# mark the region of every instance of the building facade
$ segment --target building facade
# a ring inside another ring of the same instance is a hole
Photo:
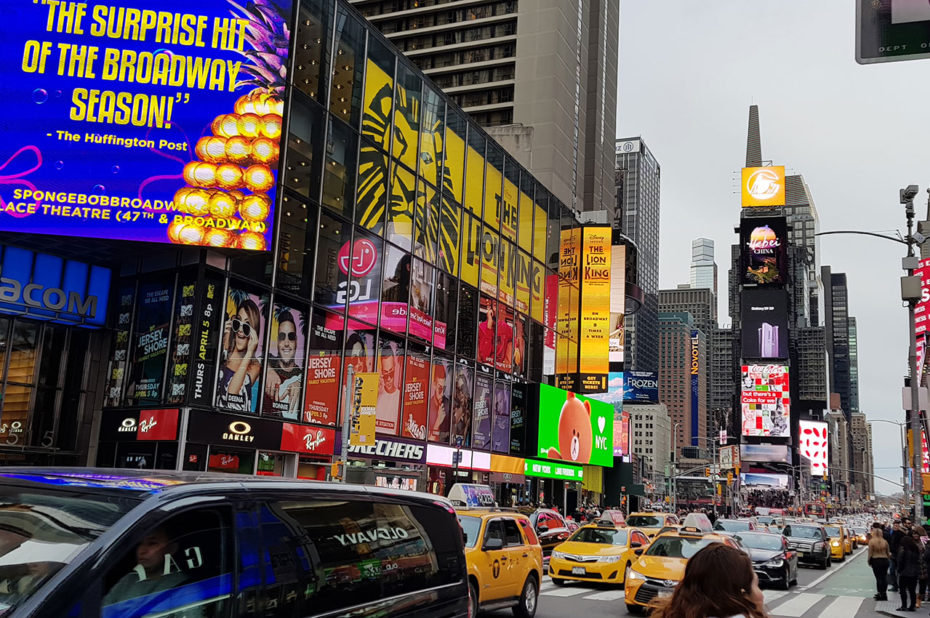
[[[639,310],[627,320],[626,337],[626,367],[634,370],[658,371],[658,311],[660,196],[661,168],[642,138],[620,138],[616,143],[617,205],[618,211],[616,217],[620,224],[620,231],[636,245],[638,284],[643,292],[643,303]]]
[[[624,403],[624,410],[629,412],[633,454],[644,461],[647,475],[654,481],[665,476],[669,467],[670,462],[671,446],[673,441],[671,416],[667,407],[664,403],[654,404],[636,404]]]
[[[853,447],[853,454],[852,461],[855,472],[855,479],[854,484],[860,499],[867,500],[869,495],[874,494],[874,471],[871,432],[871,425],[867,420],[865,413],[856,411],[850,415],[850,430]]]
[[[659,400],[667,406],[673,426],[678,426],[675,437],[676,453],[680,454],[682,447],[704,447],[708,436],[706,395],[707,345],[705,334],[696,329],[692,316],[688,312],[659,313]]]
[[[841,407],[848,420],[852,411],[851,358],[851,340],[847,277],[845,273],[833,273],[830,266],[826,265],[822,267],[822,278],[824,282],[825,333],[829,365],[830,392],[839,394]]]
[[[578,210],[613,210],[613,143],[615,136],[619,25],[619,5],[608,0],[567,3],[554,0],[453,0],[426,2],[412,0],[351,0],[355,7],[456,103],[562,202]]]
[[[734,340],[733,331],[730,327],[714,328],[708,340],[709,346],[709,370],[708,409],[712,426],[726,430],[728,438],[739,435],[738,405],[734,404],[737,391],[738,377],[738,367],[734,367]]]
[[[213,135],[188,147],[201,158],[184,165],[170,225],[166,214],[161,244],[6,233],[1,240],[3,273],[29,292],[48,287],[49,307],[1,307],[0,335],[5,341],[0,459],[9,462],[228,472],[328,479],[340,458],[348,419],[373,424],[369,442],[348,446],[348,468],[337,473],[350,481],[445,493],[453,481],[491,482],[503,503],[537,490],[555,498],[581,494],[582,462],[550,464],[538,446],[540,388],[555,378],[543,359],[556,345],[557,270],[560,232],[578,225],[575,214],[343,0],[306,0],[278,20],[281,31],[293,22],[296,53],[275,73],[283,82],[243,102],[242,110],[213,121]],[[276,184],[270,165],[279,152],[269,145],[267,178],[278,192],[274,202],[255,186],[250,193],[194,188],[220,178],[208,146],[256,130],[250,109],[278,110],[259,117],[267,133],[281,132]],[[219,213],[238,208],[242,219],[269,235],[242,232],[235,244]]]
[[[697,238],[692,241],[692,257],[690,269],[690,288],[703,288],[711,290],[715,298],[718,292],[718,272],[714,250],[714,240],[705,238]]]

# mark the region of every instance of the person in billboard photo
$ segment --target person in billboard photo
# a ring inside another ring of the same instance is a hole
[[[346,342],[346,364],[352,366],[355,374],[373,371],[372,362],[372,358],[373,354],[371,349],[370,336],[356,331],[351,333]]]
[[[410,254],[404,253],[397,264],[393,275],[385,280],[383,299],[386,302],[408,303],[410,296],[410,289],[411,275],[410,271],[411,263],[411,258]]]
[[[446,393],[447,369],[443,364],[434,364],[432,368],[432,375],[430,395],[428,409],[428,415],[430,426],[428,440],[436,442],[448,443],[450,422],[449,413],[450,400]]]
[[[379,361],[379,388],[376,409],[376,431],[396,435],[401,399],[402,385],[401,370],[402,358],[398,358],[398,344],[393,341],[386,341],[381,346]]]
[[[470,446],[472,411],[472,388],[471,377],[465,372],[469,371],[460,367],[456,372],[452,405],[452,438],[453,444],[458,438],[462,438],[462,446]]]
[[[255,412],[256,402],[253,390],[261,374],[261,364],[256,354],[260,343],[260,310],[257,304],[247,295],[237,290],[230,290],[230,297],[239,299],[234,313],[228,317],[224,325],[223,348],[223,363],[220,370],[217,387],[217,406],[234,411]]]
[[[513,318],[512,311],[505,309],[498,305],[498,312],[501,318],[497,326],[497,332],[495,342],[495,364],[498,369],[508,372],[512,371],[513,361]]]
[[[429,281],[427,265],[420,259],[413,261],[413,267],[410,277],[410,306],[422,312],[427,315],[431,315],[430,305],[432,282]],[[410,261],[408,255],[408,270],[410,267]]]
[[[494,305],[482,296],[481,305],[485,312],[485,320],[479,324],[478,331],[478,361],[484,364],[493,365],[495,356],[495,324],[496,318]]]
[[[269,355],[264,385],[263,414],[295,420],[299,419],[300,395],[302,383],[303,370],[297,361],[298,345],[298,329],[292,311],[285,307],[275,306],[276,333],[271,336],[277,347],[277,356]]]
[[[515,373],[521,375],[525,375],[525,366],[524,364],[526,351],[525,322],[523,316],[519,316],[514,320],[513,341],[513,365]]]

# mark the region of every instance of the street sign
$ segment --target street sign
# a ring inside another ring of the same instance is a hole
[[[925,2],[894,0],[856,0],[856,61],[861,64],[866,64],[930,58],[930,4]]]

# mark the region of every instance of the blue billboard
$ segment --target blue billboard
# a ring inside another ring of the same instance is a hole
[[[659,399],[658,390],[658,372],[631,371],[622,372],[623,380],[623,392],[622,399],[627,402],[650,403],[658,403]]]
[[[7,112],[0,117],[0,230],[18,232],[262,250],[271,248],[291,16],[291,0],[259,0],[239,3],[225,0],[178,1],[114,0],[108,3],[34,2],[20,0],[0,3],[0,91]]]

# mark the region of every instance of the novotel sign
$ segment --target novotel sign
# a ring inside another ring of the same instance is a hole
[[[0,313],[19,315],[52,322],[90,327],[101,327],[105,325],[112,273],[110,269],[16,247],[2,246],[0,250]]]

